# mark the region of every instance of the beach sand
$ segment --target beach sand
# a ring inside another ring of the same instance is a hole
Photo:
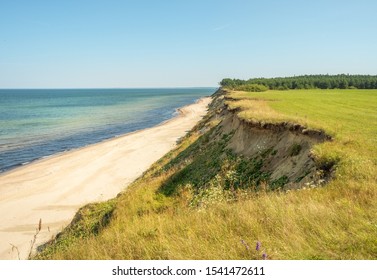
[[[0,259],[26,259],[30,251],[31,243],[40,219],[42,220],[42,230],[37,236],[35,247],[48,241],[69,224],[77,210],[82,206],[89,203],[107,200],[116,196],[145,171],[155,162],[175,146],[178,139],[186,134],[205,114],[211,98],[202,98],[197,103],[181,108],[178,116],[160,125],[78,149],[52,156],[10,171],[0,175]]]

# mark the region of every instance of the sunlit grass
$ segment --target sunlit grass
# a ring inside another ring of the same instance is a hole
[[[230,96],[234,98],[240,99],[244,102],[250,101],[253,103],[262,104],[264,108],[268,103],[267,117],[273,111],[276,119],[281,120],[293,120],[311,126],[323,128],[329,133],[333,134],[338,138],[344,141],[349,140],[363,142],[367,142],[369,147],[376,146],[377,108],[377,90],[294,90],[290,91],[270,91],[263,93],[255,93],[233,92]],[[248,112],[252,115],[254,113]]]
[[[265,93],[255,93],[233,92],[229,96],[235,99],[240,99],[240,101],[227,101],[233,106],[238,106],[242,108],[242,112],[238,114],[243,119],[264,119],[263,111],[253,109],[262,103],[261,109],[267,106],[270,108],[266,112],[266,119],[273,122],[288,121],[300,123],[309,127],[323,129],[328,133],[334,137],[335,141],[331,143],[326,143],[316,148],[318,153],[324,153],[325,152],[329,154],[340,153],[345,161],[347,160],[354,165],[356,161],[370,174],[370,165],[377,165],[377,90],[293,90],[291,91],[269,91]]]

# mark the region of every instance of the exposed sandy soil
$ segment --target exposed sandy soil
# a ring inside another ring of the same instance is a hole
[[[236,154],[242,154],[250,159],[271,148],[271,154],[264,161],[262,170],[267,171],[271,173],[271,180],[276,180],[283,176],[287,177],[290,183],[285,188],[298,188],[303,187],[307,184],[315,180],[317,170],[316,165],[311,155],[311,148],[316,144],[324,141],[325,137],[322,139],[308,135],[303,134],[298,131],[292,131],[284,127],[277,126],[273,128],[262,128],[250,123],[240,120],[236,114],[230,112],[225,118],[222,124],[224,133],[235,132],[230,141],[228,147],[233,150]],[[299,149],[296,154],[292,154],[291,148],[297,146]],[[295,183],[298,178],[300,178],[299,182]]]
[[[160,158],[175,146],[177,139],[181,137],[197,123],[205,113],[211,98],[203,98],[198,102],[180,109],[180,115],[160,125],[79,149],[67,152],[41,160],[0,175],[0,259],[26,259],[30,251],[31,243],[40,219],[42,220],[42,231],[38,234],[35,246],[46,242],[63,229],[71,220],[78,209],[87,203],[102,201],[114,197],[139,176],[154,162]],[[12,248],[12,244],[18,248],[19,256],[17,250]]]
[[[231,134],[227,147],[236,154],[241,155],[248,159],[257,158],[263,154],[262,171],[270,174],[270,179],[272,182],[280,179],[285,181],[284,189],[295,189],[310,186],[318,186],[331,178],[331,170],[322,170],[316,163],[312,155],[312,149],[314,145],[327,141],[331,141],[331,137],[321,131],[307,128],[299,124],[295,124],[287,122],[283,123],[266,123],[255,120],[251,120],[247,121],[239,117],[239,109],[230,109],[224,102],[227,97],[223,95],[219,94],[215,97],[210,109],[215,111],[211,119],[220,121],[220,130],[211,139],[214,141],[221,139],[224,135]]]

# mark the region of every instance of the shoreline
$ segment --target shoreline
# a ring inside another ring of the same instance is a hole
[[[122,133],[124,134],[115,135],[109,138],[101,140],[98,142],[87,144],[83,146],[65,150],[61,151],[48,155],[33,159],[29,161],[23,162],[3,171],[0,171],[0,177],[6,174],[11,172],[28,166],[37,162],[67,153],[85,148],[90,146],[95,145],[116,139],[117,138],[126,136],[135,133],[140,132],[144,130],[163,125],[179,117],[185,113],[181,110],[187,107],[200,102],[204,99],[209,98],[209,96],[205,96],[195,100],[193,103],[175,109],[170,118],[163,121],[153,126],[143,128],[133,131]]]
[[[45,158],[41,158],[10,170],[0,173],[0,213],[2,213],[0,220],[0,259],[18,259],[17,249],[12,250],[12,244],[19,250],[21,259],[27,258],[30,250],[30,242],[33,238],[40,218],[42,221],[42,229],[33,248],[48,241],[66,226],[80,207],[88,203],[104,201],[114,197],[136,179],[154,163],[175,146],[178,139],[186,134],[205,114],[211,97],[204,97],[192,104],[177,109],[177,115],[155,126],[113,137],[97,143],[51,155]]]
[[[31,164],[33,164],[43,160],[53,158],[51,157],[59,156],[63,154],[75,151],[91,146],[99,144],[116,139],[116,138],[123,137],[149,129],[160,126],[172,121],[176,118],[180,117],[185,112],[181,110],[192,105],[199,103],[203,99],[209,98],[209,96],[205,96],[195,100],[193,103],[175,109],[170,118],[163,121],[153,126],[140,129],[113,136],[109,138],[101,140],[98,142],[87,144],[83,146],[70,149],[57,152],[53,154],[45,156],[40,157],[17,165],[9,169],[3,170],[5,171],[0,171],[0,177],[6,174],[22,168],[27,167]]]

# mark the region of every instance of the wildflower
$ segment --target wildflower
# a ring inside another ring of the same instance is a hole
[[[267,254],[265,253],[262,254],[262,259],[265,260],[267,259]]]
[[[259,251],[261,246],[261,242],[259,241],[257,241],[256,246],[256,251]]]

